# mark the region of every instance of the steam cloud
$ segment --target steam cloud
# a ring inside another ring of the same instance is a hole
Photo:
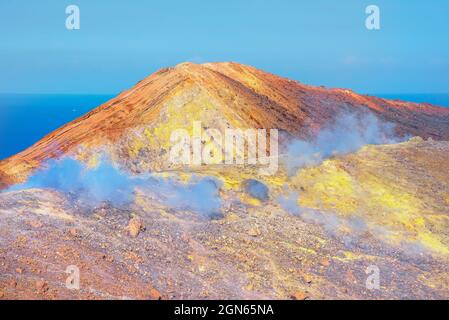
[[[116,206],[126,205],[132,202],[137,188],[155,195],[166,205],[174,209],[193,211],[205,216],[216,216],[220,211],[222,203],[219,195],[220,183],[211,177],[193,177],[189,183],[184,184],[172,178],[162,178],[151,174],[141,175],[131,175],[121,170],[109,161],[104,155],[99,165],[94,168],[89,168],[83,163],[72,158],[67,157],[60,160],[50,160],[45,166],[30,177],[27,182],[10,187],[7,191],[14,191],[33,188],[51,188],[76,197],[86,204],[96,206],[105,202],[111,203]]]
[[[393,124],[383,122],[370,112],[364,114],[358,112],[340,114],[332,125],[320,131],[316,137],[310,141],[302,140],[294,140],[288,146],[286,155],[283,162],[289,175],[295,174],[297,170],[304,167],[318,165],[325,160],[334,155],[345,154],[357,151],[366,144],[385,144],[396,143],[407,139],[408,137],[400,138],[395,135]],[[363,219],[356,217],[350,217],[342,218],[327,210],[306,208],[299,206],[297,202],[300,194],[285,187],[286,196],[279,196],[276,202],[287,212],[308,222],[320,225],[330,234],[337,236],[342,229],[350,230],[350,234],[343,235],[344,241],[348,247],[361,235],[369,231],[373,234],[380,237],[380,232],[388,232],[379,226],[374,230],[370,230]]]
[[[289,174],[293,174],[300,168],[305,166],[318,165],[324,160],[334,155],[345,154],[356,151],[366,144],[385,144],[398,142],[399,140],[394,133],[394,125],[380,121],[375,115],[369,112],[364,114],[358,113],[348,113],[339,115],[331,126],[320,131],[315,139],[311,141],[299,140],[293,141],[287,148],[287,154],[284,158],[284,163]]]
[[[331,213],[326,212],[307,208],[303,208],[298,205],[297,202],[299,195],[297,192],[292,192],[285,197],[283,196],[278,197],[277,201],[283,209],[289,213],[299,217],[306,221],[311,223],[315,223],[323,226],[326,231],[331,234],[336,234],[341,226],[345,225],[345,221],[339,218],[335,215]]]
[[[50,160],[45,166],[30,177],[26,183],[11,187],[8,191],[35,188],[52,188],[70,195],[92,205],[97,205],[103,202],[108,202],[118,206],[125,205],[133,202],[135,194],[137,188],[147,194],[155,195],[157,199],[173,209],[193,211],[206,216],[215,216],[221,212],[222,201],[219,195],[220,181],[210,177],[203,178],[195,177],[188,183],[182,183],[172,178],[162,178],[153,174],[137,175],[132,175],[119,169],[104,154],[99,165],[94,168],[89,168],[85,164],[70,157],[66,157],[60,160]],[[332,155],[349,153],[355,151],[366,144],[393,143],[397,141],[393,133],[393,125],[381,122],[371,112],[364,115],[354,113],[339,115],[333,125],[323,130],[311,141],[295,140],[288,146],[287,155],[284,161],[290,175],[303,166],[316,165]],[[333,230],[340,222],[318,212],[310,211],[306,214],[300,213],[310,221],[320,222]],[[264,201],[268,199],[266,187],[258,185],[250,185],[250,191],[257,193]],[[281,204],[288,207],[288,211],[300,215],[299,209],[289,199],[284,199]]]
[[[384,226],[369,224],[361,217],[356,216],[340,217],[330,210],[305,208],[299,205],[297,201],[300,195],[298,192],[290,192],[285,196],[278,196],[277,201],[281,208],[290,214],[301,218],[303,221],[319,225],[324,229],[326,233],[341,240],[347,248],[353,248],[360,247],[363,236],[368,235],[373,236],[381,242],[385,244],[389,243],[389,239],[395,232]],[[418,240],[412,240],[408,241],[404,239],[400,245],[403,254],[409,258],[415,258],[429,252],[429,248]]]

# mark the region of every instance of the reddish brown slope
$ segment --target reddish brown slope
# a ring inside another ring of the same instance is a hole
[[[350,90],[344,89],[331,89],[306,85],[265,72],[252,67],[234,63],[213,63],[204,65],[242,84],[258,95],[265,98],[266,102],[284,106],[289,111],[297,115],[313,128],[319,128],[333,118],[335,114],[344,110],[353,111],[364,107],[368,108],[383,120],[395,123],[399,133],[425,137],[431,137],[438,140],[449,140],[449,109],[425,104],[412,103],[395,100],[388,100],[375,97],[357,94]]]
[[[163,69],[151,75],[129,90],[123,93],[80,118],[58,129],[24,151],[0,163],[0,187],[11,182],[25,179],[29,172],[40,165],[44,160],[64,154],[81,145],[88,146],[100,146],[124,136],[129,128],[155,123],[161,120],[161,111],[166,103],[180,92],[186,94],[199,90],[206,92],[209,100],[218,113],[235,125],[247,127],[277,128],[298,136],[307,136],[317,131],[341,112],[368,108],[382,119],[396,124],[398,133],[431,137],[438,140],[449,140],[449,109],[428,105],[393,101],[355,94],[351,90],[335,89],[309,86],[264,72],[251,67],[235,63],[212,63],[201,65],[185,63],[172,68]]]

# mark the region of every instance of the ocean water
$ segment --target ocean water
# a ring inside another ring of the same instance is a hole
[[[395,99],[412,102],[423,103],[428,103],[439,106],[449,107],[449,94],[374,94],[374,95],[382,98],[391,99]]]
[[[22,151],[59,127],[77,118],[112,98],[115,95],[46,95],[0,94],[0,160]]]
[[[0,94],[0,160],[6,158],[23,150],[32,145],[49,133],[61,126],[77,118],[96,107],[114,97],[114,95],[32,95]],[[376,96],[391,99],[397,99],[414,102],[425,102],[442,106],[449,107],[449,94],[398,94],[394,95],[390,94],[376,94]]]

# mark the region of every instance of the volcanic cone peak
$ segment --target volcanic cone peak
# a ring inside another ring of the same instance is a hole
[[[30,148],[0,163],[0,189],[27,180],[0,193],[0,289],[4,299],[18,298],[61,299],[74,298],[279,299],[295,298],[326,299],[332,298],[383,299],[443,299],[449,296],[449,192],[449,140],[449,121],[449,109],[359,95],[349,90],[308,86],[236,63],[184,64],[155,73],[113,99],[50,134]],[[196,122],[201,129],[254,128],[275,128],[291,138],[276,174],[263,175],[252,165],[238,166],[214,165],[174,169],[166,157],[173,148],[170,137],[175,130],[184,129],[191,135]],[[69,266],[80,266],[82,290],[61,289],[61,274]],[[383,126],[377,122],[394,124],[397,135],[417,136],[407,142],[386,144],[370,137],[383,137]],[[380,271],[380,290],[368,290],[366,283],[373,266]],[[99,161],[103,152],[111,161]]]
[[[40,166],[45,160],[75,153],[78,157],[93,161],[92,156],[102,149],[112,153],[112,158],[122,160],[137,171],[162,168],[167,162],[168,150],[170,146],[170,134],[176,129],[185,129],[191,133],[193,122],[200,122],[203,128],[214,128],[220,130],[227,128],[275,128],[295,137],[307,138],[313,136],[343,113],[369,110],[381,120],[395,124],[397,133],[404,135],[431,137],[437,140],[449,140],[449,109],[427,105],[387,100],[369,96],[359,95],[349,90],[309,86],[265,72],[249,66],[231,62],[201,64],[183,63],[174,67],[161,69],[97,108],[51,133],[26,150],[0,163],[3,181],[23,181],[32,170]]]

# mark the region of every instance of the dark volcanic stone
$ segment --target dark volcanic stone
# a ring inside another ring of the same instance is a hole
[[[242,186],[243,184],[244,191],[252,197],[257,199],[263,202],[265,202],[269,200],[269,190],[267,186],[261,182],[257,180],[253,179],[248,179],[243,181]]]

